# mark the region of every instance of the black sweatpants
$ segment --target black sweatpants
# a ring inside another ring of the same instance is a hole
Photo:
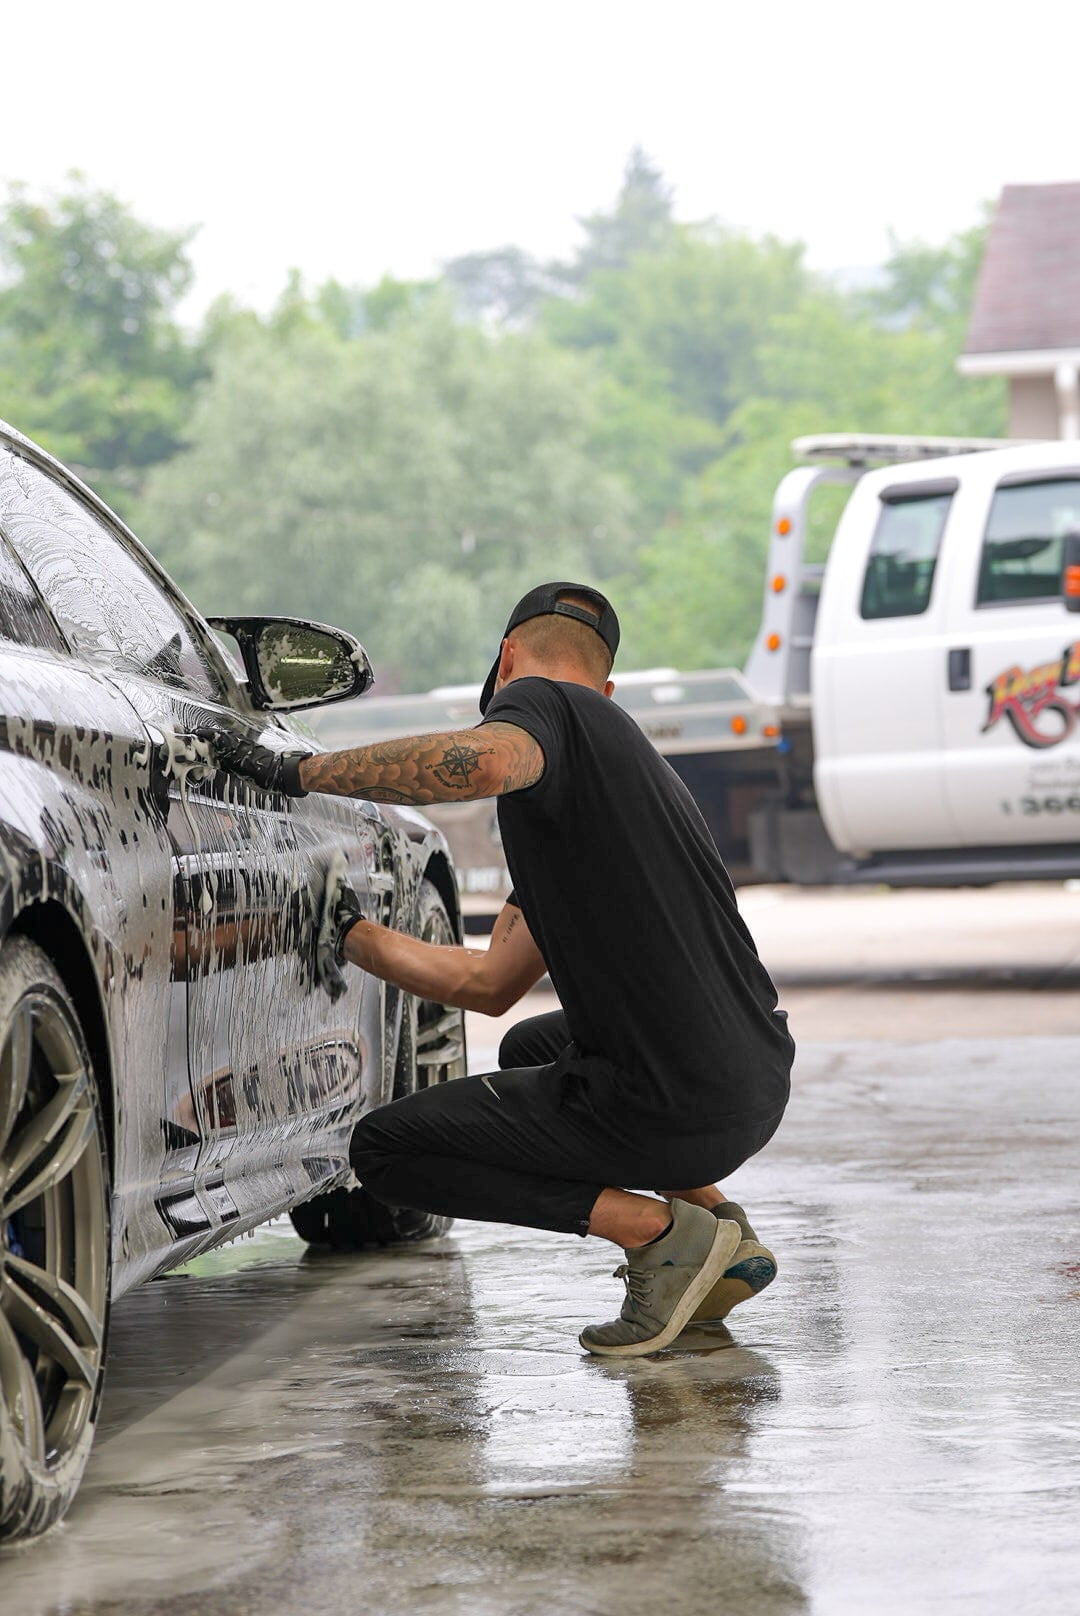
[[[604,1187],[676,1189],[706,1185],[727,1175],[763,1147],[778,1126],[782,1112],[764,1121],[730,1118],[706,1126],[692,1113],[669,1122],[628,1109],[624,1079],[610,1063],[579,1056],[571,1044],[562,1011],[521,1022],[502,1040],[499,1072],[437,1085],[375,1109],[357,1123],[351,1142],[351,1162],[363,1187],[384,1203],[435,1213],[586,1235],[593,1204]]]

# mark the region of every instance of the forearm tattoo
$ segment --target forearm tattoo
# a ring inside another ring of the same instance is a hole
[[[419,805],[496,795],[534,782],[544,765],[536,741],[515,726],[491,724],[480,729],[430,734],[387,741],[349,750],[323,754],[304,760],[301,779],[306,790],[390,803]],[[527,754],[530,748],[535,753],[530,780]]]

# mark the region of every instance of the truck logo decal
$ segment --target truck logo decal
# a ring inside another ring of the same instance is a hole
[[[1080,640],[1066,647],[1060,659],[1026,671],[1016,664],[996,676],[986,688],[990,709],[981,733],[989,731],[1003,718],[1009,722],[1018,738],[1027,746],[1038,749],[1056,746],[1073,733],[1080,715],[1080,702],[1070,701],[1061,691],[1080,684]]]

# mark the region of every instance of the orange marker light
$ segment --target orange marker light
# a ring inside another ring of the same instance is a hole
[[[766,738],[775,738],[780,734],[779,726],[771,724],[762,725],[762,735]]]
[[[779,594],[786,588],[786,579],[783,574],[778,574],[771,580],[771,585],[773,592]]]
[[[1066,598],[1080,598],[1080,566],[1070,565],[1065,568],[1064,583],[1064,594]]]
[[[776,524],[776,531],[778,535],[785,536],[792,530],[792,521],[787,517],[781,517]]]
[[[742,715],[736,715],[730,721],[730,727],[735,734],[742,735],[746,733],[748,728],[747,721]]]
[[[766,646],[769,651],[774,651],[780,648],[781,642],[781,638],[778,634],[774,633],[769,635],[766,641]]]

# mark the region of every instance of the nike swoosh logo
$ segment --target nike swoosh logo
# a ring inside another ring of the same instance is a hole
[[[482,1084],[487,1087],[496,1099],[502,1099],[492,1085],[489,1075],[483,1074],[481,1077]]]

